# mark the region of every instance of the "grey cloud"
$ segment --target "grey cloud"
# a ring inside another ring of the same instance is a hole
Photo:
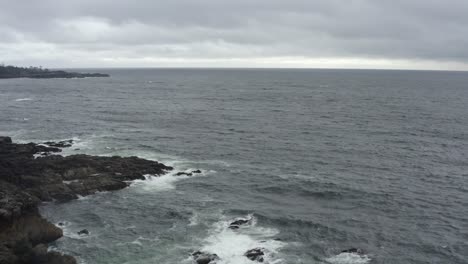
[[[323,58],[323,57],[376,59],[450,61],[468,65],[468,15],[468,0],[394,0],[390,1],[382,0],[292,0],[288,1],[272,0],[210,0],[138,1],[44,0],[40,1],[0,1],[0,44],[3,50],[0,54],[14,60],[14,55],[8,55],[8,49],[18,51],[8,46],[18,42],[27,47],[54,49],[63,56],[56,61],[66,61],[67,54],[92,54],[98,58],[124,57],[129,59],[148,58],[205,58],[220,59],[286,57]],[[37,58],[41,57],[24,50],[23,55]]]

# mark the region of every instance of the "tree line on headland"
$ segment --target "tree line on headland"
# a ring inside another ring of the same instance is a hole
[[[0,79],[15,78],[74,78],[97,77],[109,77],[109,74],[95,73],[86,73],[68,72],[61,70],[50,70],[45,68],[39,67],[19,67],[8,65],[9,66],[0,65]]]

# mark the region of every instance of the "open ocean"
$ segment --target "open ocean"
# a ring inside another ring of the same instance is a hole
[[[109,73],[111,78],[61,79],[20,79],[0,80],[0,133],[20,142],[75,139],[75,144],[63,154],[123,155],[153,159],[175,167],[174,172],[199,169],[203,172],[192,177],[168,175],[135,182],[128,188],[120,191],[100,193],[63,204],[46,204],[40,210],[52,223],[65,222],[64,237],[52,244],[51,248],[74,255],[84,264],[192,264],[191,251],[202,250],[218,254],[221,259],[218,264],[254,264],[242,254],[249,249],[261,247],[267,251],[266,264],[445,263],[449,264],[468,263],[468,72],[343,70],[163,69],[85,70]],[[252,223],[235,231],[227,228],[228,223],[237,217],[252,217]],[[340,253],[348,248],[361,248],[365,254]],[[84,228],[90,231],[90,236],[80,236],[75,233]]]

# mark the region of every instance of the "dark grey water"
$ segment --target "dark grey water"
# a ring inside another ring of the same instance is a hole
[[[267,262],[273,263],[468,263],[468,73],[443,72],[311,70],[179,70],[143,69],[138,70],[110,70],[111,78],[39,80],[20,79],[0,81],[0,134],[12,135],[16,140],[29,141],[76,138],[76,145],[65,154],[131,155],[160,160],[181,170],[202,169],[203,175],[189,178],[169,175],[135,183],[128,189],[110,193],[101,193],[66,204],[45,206],[42,211],[52,222],[66,221],[65,236],[52,246],[76,256],[84,263],[191,263],[188,253],[201,248],[216,253],[223,259],[218,264],[252,263],[241,255],[248,249],[262,246],[269,252]],[[255,220],[251,226],[235,231],[225,228],[229,220],[250,215]],[[367,255],[361,256],[339,252],[350,247],[362,248]],[[79,237],[75,232],[85,227],[91,231],[90,237]]]

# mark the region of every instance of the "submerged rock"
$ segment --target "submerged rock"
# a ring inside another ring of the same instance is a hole
[[[89,231],[86,229],[84,229],[79,231],[76,233],[79,235],[89,235]]]
[[[245,256],[249,259],[253,261],[262,262],[264,261],[264,254],[265,256],[264,249],[262,248],[257,248],[249,250],[248,251],[244,253],[244,257]]]
[[[180,172],[179,172],[174,175],[176,176],[184,176],[182,175],[188,176],[192,176],[192,173]]]
[[[174,175],[177,176],[183,176],[183,175],[187,176],[191,177],[189,176],[193,176],[193,174],[198,174],[203,172],[200,170],[193,170],[195,171],[187,172],[179,172]]]
[[[363,255],[364,253],[364,252],[362,249],[358,248],[349,248],[351,249],[347,249],[340,252],[343,253],[352,253],[360,255]]]

